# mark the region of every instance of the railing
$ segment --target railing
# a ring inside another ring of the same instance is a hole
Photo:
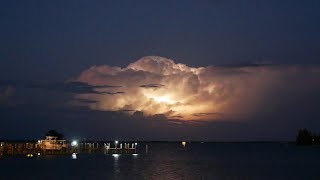
[[[47,154],[69,154],[74,152],[77,153],[89,153],[100,152],[108,154],[109,153],[125,154],[126,153],[137,153],[137,143],[106,143],[100,142],[90,143],[86,142],[80,143],[73,147],[71,144],[56,144],[60,146],[63,145],[63,148],[46,148],[43,143],[35,142],[0,142],[0,155],[7,155],[30,154],[36,154],[34,155],[42,154],[40,155]]]

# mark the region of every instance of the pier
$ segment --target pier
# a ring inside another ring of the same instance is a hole
[[[137,153],[137,148],[138,142],[120,142],[116,141],[112,142],[111,141],[105,142],[99,141],[91,142],[85,141],[87,142],[81,142],[73,141],[69,142],[65,141],[65,142],[56,141],[56,143],[51,143],[51,145],[46,144],[42,141],[32,141],[18,142],[8,141],[0,142],[0,156],[26,155],[63,155],[75,153],[94,153],[117,154],[133,154]]]

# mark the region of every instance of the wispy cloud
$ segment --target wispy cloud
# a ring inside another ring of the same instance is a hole
[[[78,99],[80,98],[76,99],[78,98],[74,98],[70,100],[73,101],[74,101],[82,103],[97,103],[100,102],[96,100],[84,99]]]
[[[140,87],[145,88],[160,88],[166,86],[162,84],[146,84],[144,85],[140,85]]]
[[[224,114],[222,113],[213,112],[211,113],[197,113],[191,114],[194,116],[221,116]]]
[[[11,86],[21,88],[19,87],[27,88],[31,88],[42,89],[50,91],[57,91],[66,93],[87,94],[116,94],[125,93],[123,92],[116,92],[100,91],[105,89],[114,88],[121,88],[121,86],[105,85],[91,85],[87,83],[78,81],[55,82],[42,81],[0,81],[0,86]]]
[[[120,91],[118,92],[102,92],[99,94],[104,94],[113,95],[120,94],[124,94],[125,92]]]

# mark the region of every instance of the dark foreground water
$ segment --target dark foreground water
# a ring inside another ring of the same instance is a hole
[[[145,154],[144,144],[139,144],[140,148],[139,155],[135,156],[131,155],[121,155],[118,157],[109,154],[78,154],[76,160],[72,159],[71,155],[67,156],[43,156],[30,158],[24,157],[0,157],[0,179],[104,179],[191,179],[291,179],[320,179],[320,148],[314,147],[297,147],[294,145],[275,143],[190,143],[183,149],[180,143],[149,143],[149,149],[148,154]]]

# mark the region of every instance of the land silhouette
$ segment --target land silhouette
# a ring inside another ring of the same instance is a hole
[[[298,136],[297,134],[296,143],[298,145],[320,145],[320,134],[318,134],[314,133],[309,130],[305,128],[298,130]]]

